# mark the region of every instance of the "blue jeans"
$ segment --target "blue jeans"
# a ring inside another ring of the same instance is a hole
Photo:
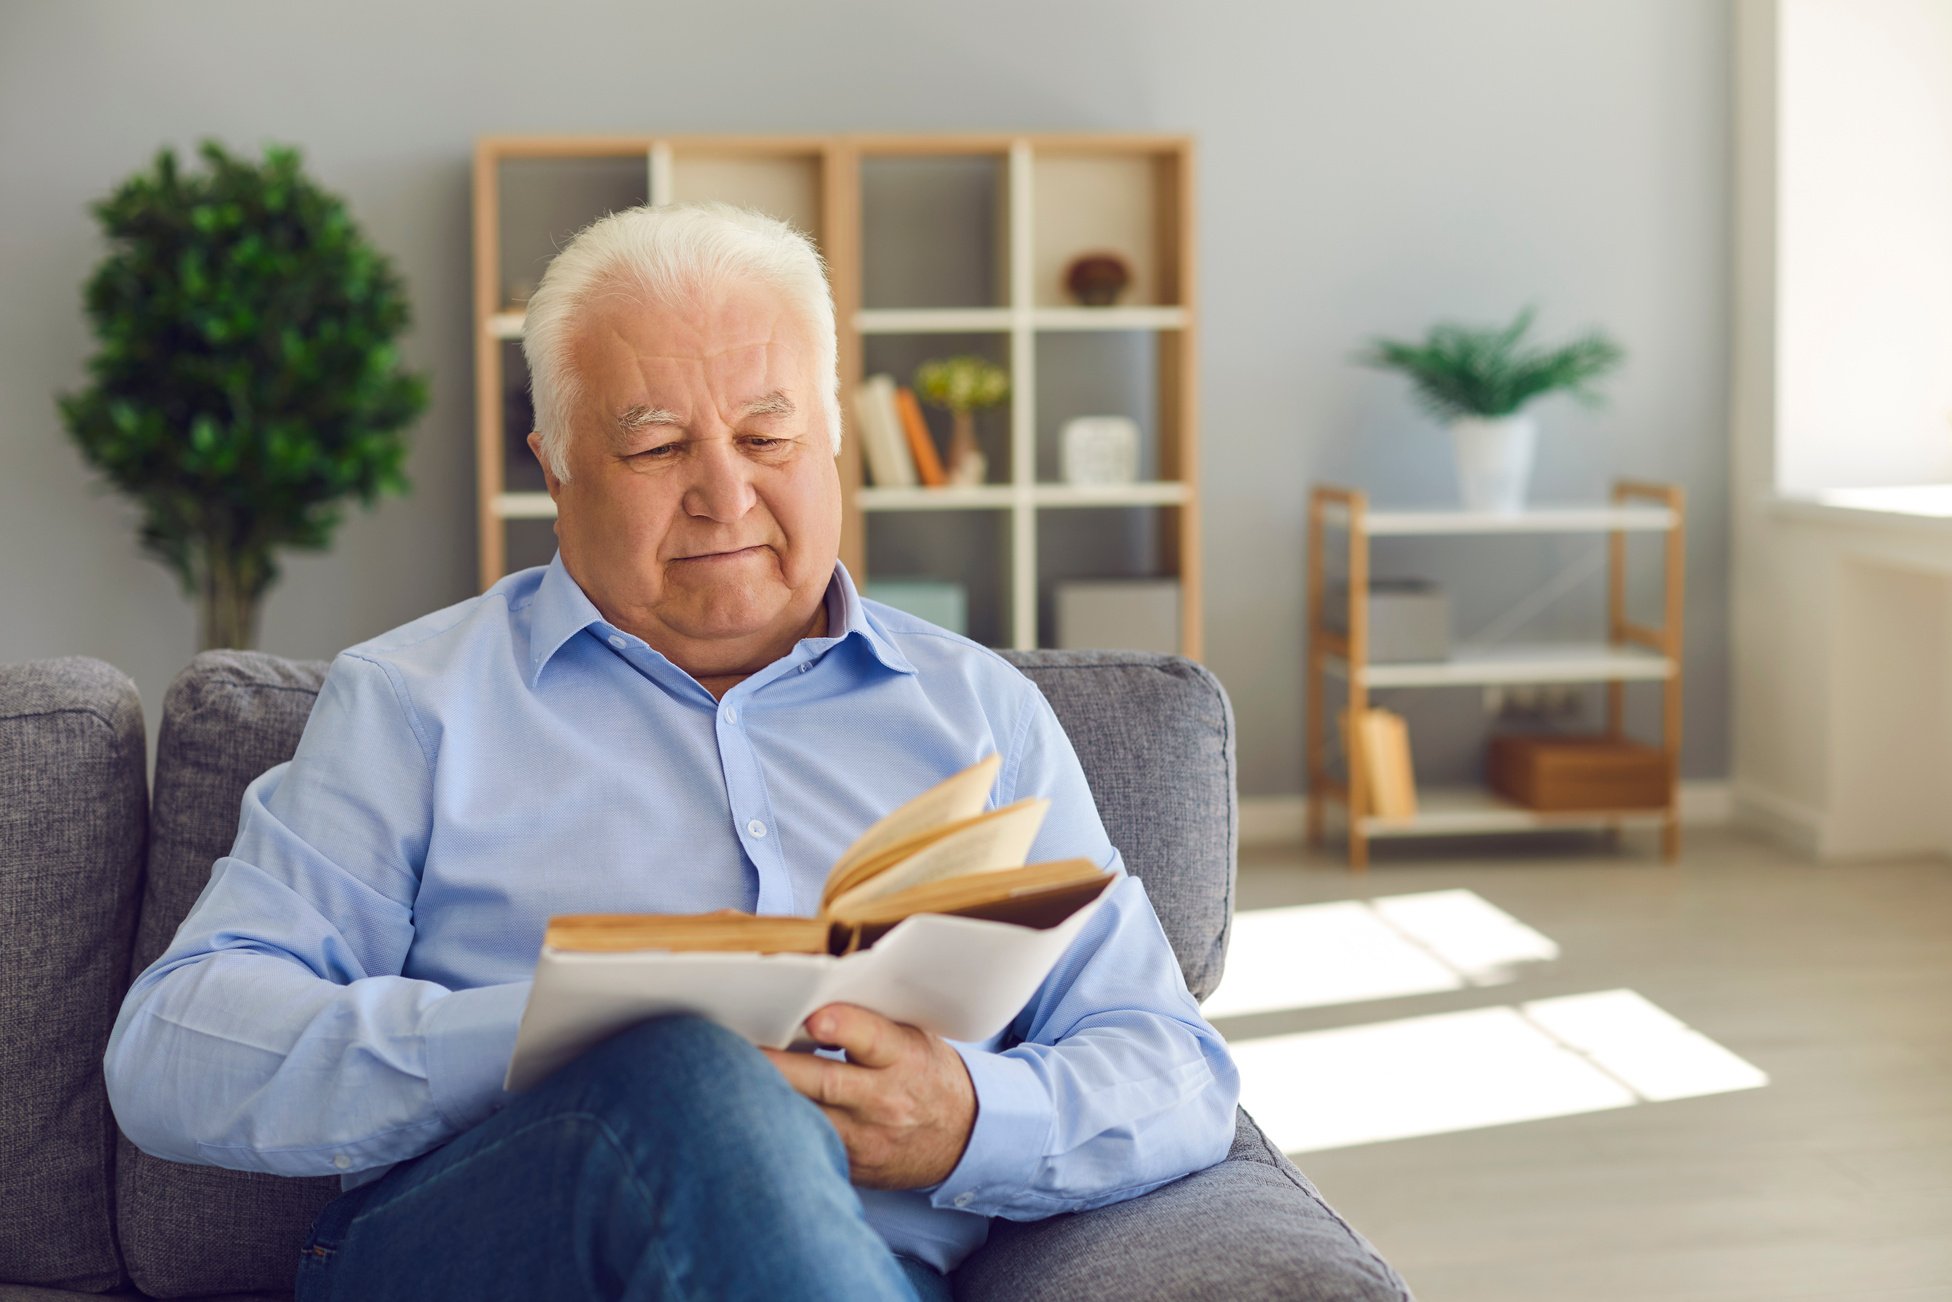
[[[596,1299],[949,1299],[949,1281],[925,1264],[895,1255],[867,1221],[838,1134],[815,1105],[792,1090],[766,1058],[734,1034],[694,1016],[650,1020],[596,1047],[474,1128],[326,1205],[301,1256],[295,1289],[297,1302]]]

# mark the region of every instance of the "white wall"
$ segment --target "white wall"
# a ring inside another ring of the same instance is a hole
[[[78,289],[101,251],[85,206],[166,142],[291,140],[404,271],[419,313],[408,356],[432,372],[435,392],[409,464],[417,491],[347,523],[332,554],[292,559],[264,614],[266,650],[319,657],[472,591],[468,154],[475,136],[495,132],[1047,129],[1183,129],[1199,137],[1208,660],[1237,699],[1243,792],[1276,795],[1300,790],[1301,549],[1306,486],[1321,478],[1364,484],[1386,502],[1437,503],[1453,494],[1445,445],[1395,380],[1349,363],[1367,335],[1416,333],[1438,316],[1499,320],[1536,301],[1549,336],[1599,324],[1623,340],[1630,357],[1601,412],[1548,400],[1537,484],[1541,498],[1597,497],[1614,474],[1680,480],[1691,494],[1685,774],[1718,778],[1728,763],[1725,395],[1728,262],[1728,6],[1715,0],[1230,0],[1001,0],[979,7],[903,3],[535,4],[357,0],[298,8],[232,0],[0,4],[0,392],[8,411],[0,462],[0,661],[81,652],[131,671],[151,711],[194,646],[194,616],[162,569],[136,556],[129,507],[97,490],[55,420],[53,392],[77,385],[89,347]],[[1586,554],[1595,539],[1380,548],[1380,573],[1423,573],[1450,583],[1467,632]],[[1474,767],[1483,735],[1475,693],[1403,697],[1431,775]],[[1595,585],[1546,622],[1592,633],[1602,615]]]

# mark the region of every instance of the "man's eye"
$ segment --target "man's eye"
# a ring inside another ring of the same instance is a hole
[[[657,459],[667,458],[679,448],[679,444],[674,442],[647,448],[632,455],[636,458]]]
[[[769,450],[782,445],[787,441],[781,438],[761,436],[747,437],[746,442],[748,446],[758,450]]]

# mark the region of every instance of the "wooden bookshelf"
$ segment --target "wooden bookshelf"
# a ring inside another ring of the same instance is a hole
[[[1308,842],[1323,844],[1328,806],[1342,808],[1350,869],[1363,870],[1375,838],[1493,834],[1532,830],[1658,825],[1664,858],[1672,862],[1679,850],[1678,781],[1681,730],[1684,543],[1683,495],[1679,486],[1620,481],[1605,505],[1534,508],[1512,514],[1450,510],[1372,510],[1363,491],[1321,486],[1310,494],[1307,530],[1307,631],[1304,710]],[[1359,735],[1346,738],[1343,776],[1330,767],[1326,705],[1328,680],[1341,681],[1352,713],[1366,708],[1373,689],[1508,684],[1605,683],[1607,734],[1625,736],[1625,686],[1633,681],[1659,683],[1662,701],[1659,745],[1666,754],[1671,781],[1665,803],[1642,810],[1530,810],[1483,790],[1419,791],[1418,813],[1408,818],[1355,814],[1367,805]],[[1425,663],[1372,663],[1367,642],[1370,543],[1376,537],[1528,535],[1601,532],[1608,535],[1608,628],[1605,642],[1502,646]],[[1626,552],[1629,534],[1660,534],[1663,544],[1661,624],[1653,627],[1628,618],[1626,596]],[[1347,535],[1347,621],[1340,631],[1327,620],[1326,534],[1332,529]]]
[[[474,178],[478,561],[482,586],[553,552],[553,508],[524,443],[530,420],[521,350],[522,304],[555,247],[603,212],[637,204],[717,199],[768,211],[810,233],[826,259],[835,295],[843,398],[843,561],[863,584],[874,576],[953,579],[969,588],[972,635],[1001,647],[1052,644],[1045,615],[1054,582],[1066,577],[1176,578],[1180,594],[1179,651],[1197,658],[1202,652],[1199,566],[1192,144],[1186,137],[1118,134],[492,137],[477,142]],[[990,464],[989,483],[958,488],[906,489],[866,484],[849,399],[863,375],[886,370],[904,384],[920,358],[981,351],[1011,372],[1011,404],[978,420]],[[1129,414],[1146,432],[1141,483],[1084,487],[1059,481],[1058,428],[1070,415]],[[1079,252],[1114,248],[1133,266],[1133,284],[1114,307],[1079,307],[1064,295],[1061,270]]]

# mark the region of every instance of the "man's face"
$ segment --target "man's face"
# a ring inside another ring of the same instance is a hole
[[[571,340],[569,360],[583,388],[567,448],[571,478],[548,482],[558,508],[557,533],[565,566],[607,619],[640,637],[696,677],[752,671],[784,654],[813,622],[837,561],[842,501],[826,412],[810,328],[778,293],[758,286],[742,286],[682,308],[655,306],[628,292],[594,294]]]

